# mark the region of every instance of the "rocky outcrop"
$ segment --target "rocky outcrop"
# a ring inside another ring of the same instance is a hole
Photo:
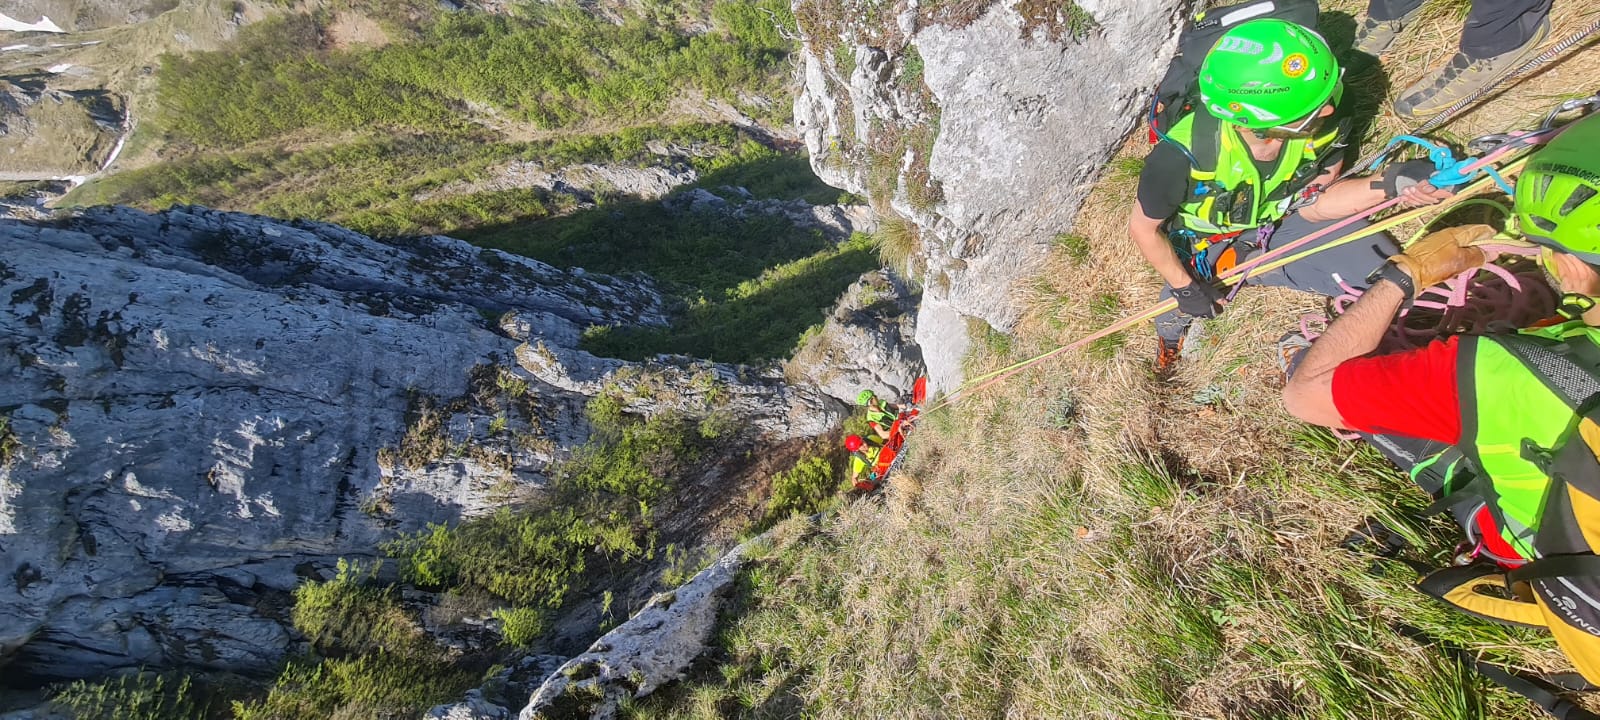
[[[176,0],[0,0],[0,14],[20,26],[16,28],[0,26],[0,30],[7,29],[20,30],[23,25],[36,31],[79,32],[142,22],[155,17],[180,5]]]
[[[748,189],[735,186],[722,186],[716,189],[721,195],[699,187],[662,199],[662,207],[675,212],[716,213],[742,219],[762,215],[782,217],[801,229],[815,229],[834,241],[842,241],[855,232],[871,233],[878,227],[877,217],[870,207],[862,205],[836,205],[814,206],[803,200],[755,199]]]
[[[517,717],[521,720],[545,720],[549,718],[589,718],[593,720],[610,720],[616,717],[618,703],[625,698],[646,696],[664,684],[681,678],[693,660],[704,652],[715,628],[720,607],[745,561],[750,542],[742,544],[674,591],[660,594],[625,623],[600,638],[586,652],[568,661],[544,681]]]
[[[439,197],[532,188],[574,197],[580,206],[593,204],[599,195],[621,195],[644,200],[658,199],[680,186],[695,182],[698,178],[696,171],[687,164],[663,157],[663,166],[638,167],[586,163],[562,168],[547,169],[540,163],[519,161],[498,169],[492,177],[483,180],[455,182],[436,189],[417,194],[413,199],[422,203]]]
[[[1017,318],[1011,286],[1034,270],[1054,235],[1067,231],[1106,159],[1137,121],[1142,103],[1170,57],[1176,32],[1177,0],[1078,0],[1061,3],[1014,2],[942,3],[926,9],[913,0],[873,5],[873,12],[852,12],[852,0],[796,0],[794,10],[804,33],[804,88],[795,105],[795,118],[819,175],[830,184],[872,197],[874,203],[915,222],[923,239],[918,262],[925,290],[916,331],[935,389],[949,389],[960,381],[960,362],[968,346],[968,317],[1005,329]]]
[[[786,374],[794,384],[816,387],[829,396],[851,405],[862,389],[871,389],[891,399],[910,396],[913,382],[924,373],[921,348],[915,342],[918,297],[887,271],[879,270],[865,274],[845,292],[820,332],[808,339],[786,366]]]
[[[53,79],[49,74],[0,78],[0,180],[20,181],[80,177],[98,172],[111,157],[122,136],[125,118],[124,101],[116,95],[102,90],[63,90],[52,86]]]
[[[626,387],[635,409],[705,412],[710,391],[780,438],[816,432],[837,419],[831,400],[754,371],[682,361],[634,364],[596,358],[573,348],[586,325],[666,322],[661,299],[649,280],[572,272],[443,237],[373,239],[338,227],[187,208],[151,215],[125,209],[99,209],[45,223],[0,222],[0,526],[0,661],[14,684],[83,677],[135,666],[271,671],[293,646],[284,622],[288,594],[303,578],[320,576],[336,556],[362,557],[395,533],[488,511],[513,494],[545,483],[545,467],[590,433],[583,409],[592,392]]]

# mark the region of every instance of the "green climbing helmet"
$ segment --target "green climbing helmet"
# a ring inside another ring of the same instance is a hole
[[[867,405],[870,401],[876,397],[874,392],[870,390],[863,390],[858,395],[856,399],[856,404],[863,406]]]
[[[1592,265],[1600,265],[1600,150],[1600,116],[1590,115],[1571,124],[1530,159],[1515,188],[1515,210],[1520,230],[1527,239],[1559,251],[1569,253]]]
[[[1198,80],[1202,102],[1211,113],[1222,120],[1258,130],[1285,125],[1311,116],[1331,100],[1337,102],[1336,93],[1342,88],[1340,68],[1327,42],[1314,31],[1293,23],[1275,19],[1260,19],[1241,23],[1221,36],[1202,62]]]

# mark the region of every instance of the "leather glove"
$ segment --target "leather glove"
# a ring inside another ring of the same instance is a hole
[[[1172,295],[1177,301],[1180,312],[1186,315],[1202,318],[1214,318],[1221,310],[1221,301],[1225,298],[1218,290],[1208,283],[1196,280],[1186,287],[1172,289]]]
[[[1406,189],[1429,180],[1436,171],[1436,166],[1428,159],[1417,159],[1392,165],[1385,170],[1382,177],[1381,186],[1385,193],[1386,199],[1392,199],[1399,196]]]
[[[1453,227],[1432,233],[1413,244],[1402,253],[1391,257],[1390,261],[1412,278],[1417,293],[1466,271],[1484,265],[1487,256],[1479,246],[1495,242],[1496,229],[1482,224]]]

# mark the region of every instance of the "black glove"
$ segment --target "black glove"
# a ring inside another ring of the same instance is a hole
[[[1436,171],[1436,166],[1428,159],[1417,159],[1401,163],[1395,164],[1388,167],[1382,176],[1381,185],[1387,199],[1398,197],[1401,192],[1417,184],[1428,181]]]
[[[1177,301],[1180,312],[1186,315],[1203,318],[1212,318],[1221,312],[1221,301],[1225,298],[1218,290],[1208,283],[1194,280],[1190,285],[1172,290],[1172,295]]]

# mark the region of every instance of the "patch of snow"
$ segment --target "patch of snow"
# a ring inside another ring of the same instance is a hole
[[[45,16],[38,23],[24,23],[0,13],[0,30],[18,32],[41,32],[62,33],[66,32]]]
[[[32,46],[25,44],[19,44],[15,45],[11,45],[3,47],[0,47],[0,52],[10,51],[24,49],[30,49]]]
[[[131,122],[125,122],[123,131],[114,147],[100,168],[100,172],[104,172],[110,168],[123,150],[127,140],[131,135],[133,127]]]
[[[54,74],[61,74],[75,67],[69,63],[61,63],[63,64],[58,64],[47,69],[47,72]]]

